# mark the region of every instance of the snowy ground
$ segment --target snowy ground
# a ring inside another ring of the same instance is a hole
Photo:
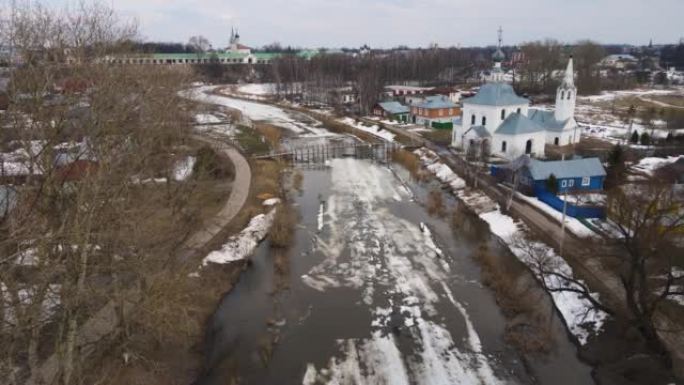
[[[183,159],[179,161],[175,164],[173,173],[174,177],[174,180],[179,181],[184,181],[188,179],[192,174],[194,166],[196,162],[196,158],[193,156],[188,156]]]
[[[216,135],[231,138],[235,136],[239,131],[233,123],[218,124],[222,122],[226,122],[227,118],[225,117],[220,117],[214,114],[201,113],[195,115],[195,120],[197,123],[194,130],[200,133],[204,133]]]
[[[567,230],[579,237],[596,237],[599,236],[577,219],[566,215],[565,221]],[[529,197],[520,193],[516,193],[516,196],[543,211],[555,219],[559,222],[562,222],[563,218],[563,214],[550,206],[534,197]]]
[[[285,129],[297,135],[309,137],[336,136],[325,129],[318,127],[321,123],[306,124],[292,117],[289,113],[282,109],[274,106],[255,102],[247,101],[222,95],[208,94],[208,92],[217,91],[220,87],[216,86],[201,86],[182,92],[181,95],[199,102],[218,105],[238,110],[249,119],[253,121],[263,121]]]
[[[530,258],[529,249],[534,249],[543,254],[554,267],[555,271],[571,276],[573,275],[571,267],[549,246],[539,242],[523,241],[530,232],[522,223],[515,222],[512,218],[502,213],[497,204],[481,192],[464,189],[461,184],[466,184],[445,165],[439,162],[439,158],[434,152],[424,149],[414,151],[420,157],[423,163],[445,183],[458,184],[452,190],[464,203],[470,207],[484,220],[488,223],[493,234],[497,235],[521,261],[535,271],[535,261]],[[560,292],[551,294],[557,307],[563,316],[571,332],[582,344],[586,343],[589,335],[600,330],[607,316],[605,313],[593,310],[591,304],[585,299],[574,293]],[[556,278],[549,276],[542,277],[550,288],[558,287],[559,283]],[[582,224],[583,229],[589,230]],[[438,163],[440,167],[433,167]]]
[[[578,98],[575,114],[576,120],[581,124],[582,134],[616,142],[626,139],[630,135],[630,127],[622,121],[620,117],[615,114],[607,103],[623,98],[636,97],[645,100],[650,96],[678,94],[682,93],[682,89],[668,90],[656,90],[639,89],[623,91],[607,91],[599,95],[583,97]],[[640,135],[645,132],[652,133],[654,137],[662,139],[666,137],[669,131],[662,129],[652,131],[650,127],[645,127],[636,117],[632,124],[631,129]],[[674,135],[684,134],[684,126],[672,131]],[[665,121],[655,120],[656,127],[665,127]],[[539,106],[543,108],[550,108],[550,106]]]
[[[256,216],[251,219],[247,227],[237,234],[233,236],[219,249],[208,254],[202,261],[202,265],[207,267],[210,263],[219,264],[224,264],[244,259],[253,253],[258,244],[267,236],[275,215],[276,209],[272,209],[266,214],[261,214]]]
[[[366,132],[384,140],[391,142],[395,142],[395,134],[381,128],[377,125],[367,126],[361,123],[356,123],[354,119],[346,117],[338,121],[344,124],[351,126],[359,130]]]
[[[395,178],[391,170],[353,159],[336,159],[331,162],[332,192],[319,213],[319,233],[316,237],[316,250],[326,257],[301,279],[313,289],[323,292],[340,288],[351,288],[360,291],[360,302],[372,309],[371,334],[369,338],[338,339],[337,345],[338,354],[321,367],[309,363],[303,379],[304,384],[326,383],[343,384],[503,384],[502,373],[495,373],[492,356],[484,350],[476,327],[471,321],[467,306],[457,301],[450,286],[453,282],[451,267],[443,252],[436,244],[428,227],[414,223],[392,213],[387,206],[409,201],[412,197]],[[443,322],[447,310],[449,319],[459,318],[465,330],[463,339],[454,337],[451,331]],[[395,327],[401,327],[401,338],[390,332]]]
[[[276,90],[276,85],[273,83],[253,83],[249,84],[242,85],[238,87],[238,92],[246,94],[261,96],[275,94]]]
[[[660,168],[676,162],[680,159],[684,157],[684,155],[677,156],[673,156],[665,158],[651,157],[643,158],[635,165],[631,167],[637,171],[645,174],[651,177],[655,171]]]

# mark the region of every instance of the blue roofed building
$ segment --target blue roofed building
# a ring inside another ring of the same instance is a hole
[[[428,127],[439,128],[452,128],[454,124],[454,120],[458,119],[460,115],[460,108],[446,96],[442,95],[435,95],[427,97],[422,101],[411,106],[411,112],[413,123],[424,125]]]
[[[381,102],[376,104],[373,109],[373,115],[389,119],[403,122],[407,122],[409,119],[410,108],[396,101],[387,101],[385,102]]]
[[[543,190],[547,187],[546,182],[553,173],[558,183],[557,189],[559,193],[572,191],[575,192],[602,191],[606,175],[606,171],[598,158],[584,158],[561,161],[543,161],[532,159],[526,167],[526,171],[523,175],[527,176],[526,183],[536,191]]]
[[[462,100],[463,112],[460,124],[454,126],[452,137],[452,146],[468,151],[471,146],[488,147],[492,154],[511,160],[525,154],[534,157],[545,157],[545,145],[566,146],[578,142],[580,133],[574,114],[577,90],[574,84],[574,71],[572,58],[570,58],[562,80],[557,90],[555,109],[551,111],[531,108],[529,99],[518,95],[510,84],[506,83],[501,64],[505,57],[499,48],[493,56],[494,66],[487,83],[480,88],[476,95]],[[489,135],[484,135],[481,128],[485,129]],[[477,129],[471,127],[482,127]]]

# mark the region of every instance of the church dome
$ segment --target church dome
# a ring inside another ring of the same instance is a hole
[[[506,57],[502,50],[499,48],[497,48],[497,49],[492,56],[493,61],[499,63],[504,61]]]

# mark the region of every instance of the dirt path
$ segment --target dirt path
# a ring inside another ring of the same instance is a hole
[[[664,107],[678,109],[684,109],[684,107],[670,104],[660,101],[648,98],[642,96],[638,96],[640,100],[645,102],[654,104],[660,107]]]
[[[248,198],[251,184],[251,169],[248,162],[242,154],[233,147],[216,139],[208,138],[203,136],[195,135],[194,139],[208,144],[217,151],[220,152],[229,158],[233,164],[235,169],[235,177],[231,191],[230,196],[220,211],[214,216],[205,222],[203,228],[191,236],[185,244],[180,254],[182,259],[189,257],[195,252],[203,247],[235,218],[244,205]]]

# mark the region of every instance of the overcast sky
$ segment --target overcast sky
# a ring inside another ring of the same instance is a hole
[[[373,47],[391,47],[399,45],[424,46],[434,42],[441,46],[474,46],[495,44],[498,25],[504,28],[504,44],[509,45],[548,37],[568,42],[589,38],[604,43],[647,44],[651,37],[655,43],[674,43],[684,36],[684,0],[106,0],[124,15],[138,18],[143,38],[151,40],[186,42],[191,35],[204,35],[217,47],[227,46],[231,25],[239,28],[243,44],[258,47],[272,42],[303,47],[357,47],[365,43]],[[56,2],[69,0],[51,0]]]

